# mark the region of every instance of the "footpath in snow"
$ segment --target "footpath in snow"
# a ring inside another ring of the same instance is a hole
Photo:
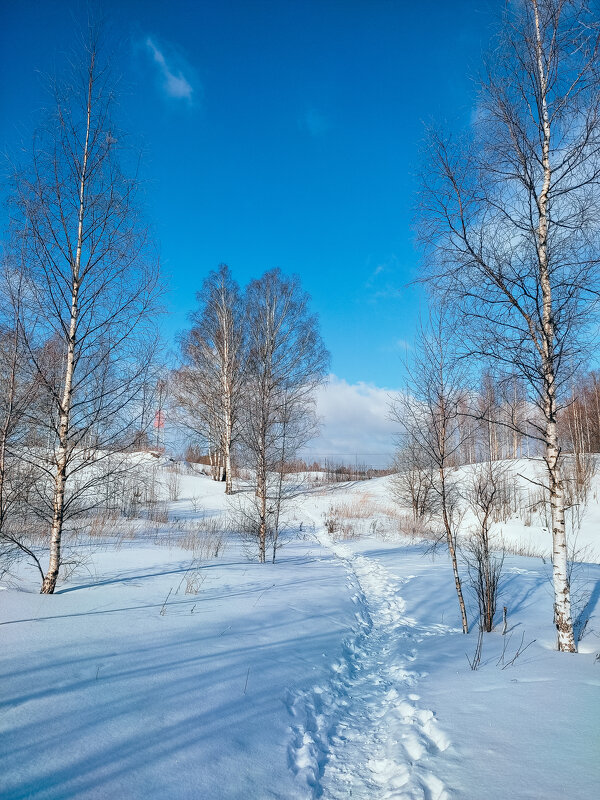
[[[425,675],[411,669],[419,644],[425,637],[448,632],[449,628],[442,625],[420,626],[405,614],[405,603],[397,591],[397,586],[410,580],[393,578],[376,559],[356,554],[346,545],[332,542],[324,531],[318,537],[345,565],[356,611],[356,628],[345,642],[341,659],[332,665],[329,681],[306,692],[289,693],[288,703],[293,719],[289,763],[314,797],[343,798],[426,800],[449,800],[449,790],[436,774],[436,760],[451,743],[438,725],[433,711],[420,707],[416,684]]]

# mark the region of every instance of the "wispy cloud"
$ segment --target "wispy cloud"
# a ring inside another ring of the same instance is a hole
[[[161,86],[166,95],[172,98],[188,101],[188,103],[192,101],[194,93],[194,88],[181,69],[174,65],[172,57],[165,55],[165,49],[158,46],[154,39],[148,36],[145,43],[147,49],[158,69]]]
[[[321,112],[314,108],[309,108],[300,120],[300,125],[313,137],[319,137],[331,129],[331,121]]]
[[[408,340],[402,339],[397,339],[395,343],[395,349],[405,353],[413,350],[413,345]]]
[[[364,285],[367,295],[367,299],[372,302],[382,299],[399,298],[401,294],[401,283],[399,277],[399,259],[393,254],[376,265],[369,275]]]

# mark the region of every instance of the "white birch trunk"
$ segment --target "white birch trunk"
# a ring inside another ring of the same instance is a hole
[[[440,430],[438,444],[438,455],[442,513],[448,549],[451,560],[456,593],[458,599],[461,617],[462,630],[464,634],[468,633],[469,629],[460,576],[453,532],[448,510],[448,496],[446,478],[447,449],[448,433],[446,421],[448,411],[446,402],[444,398],[444,375],[440,366],[439,375],[440,397]]]
[[[257,472],[257,492],[259,503],[259,563],[266,563],[266,547],[267,525],[267,480],[266,457],[266,446],[263,438],[261,442],[261,450]]]
[[[78,226],[75,259],[72,266],[71,302],[69,330],[67,340],[67,353],[63,383],[63,390],[59,410],[59,440],[53,498],[53,516],[50,539],[49,567],[42,583],[41,594],[52,594],[55,589],[61,561],[61,547],[64,513],[65,492],[67,481],[68,446],[70,430],[70,419],[72,404],[72,391],[75,366],[75,352],[79,311],[80,270],[84,230],[85,198],[90,131],[92,96],[94,77],[95,58],[92,52],[88,80],[86,131],[81,170],[79,192]]]
[[[225,475],[225,494],[230,495],[232,491],[231,462],[231,445],[233,434],[232,395],[231,358],[229,337],[232,333],[233,322],[229,319],[231,313],[230,309],[221,308],[224,346],[222,379],[224,426],[223,452]]]
[[[448,549],[451,560],[456,593],[457,595],[461,617],[462,630],[464,634],[468,633],[469,629],[460,576],[458,568],[458,564],[454,538],[447,509],[447,503],[445,473],[445,469],[440,467],[440,476],[442,492],[442,513],[445,530]]]
[[[542,292],[542,315],[544,391],[545,433],[545,459],[549,474],[551,518],[553,545],[553,577],[555,622],[557,629],[559,651],[576,652],[571,612],[569,581],[567,567],[567,552],[564,491],[561,477],[556,417],[555,333],[551,283],[548,258],[548,196],[551,184],[550,145],[551,132],[547,104],[547,82],[543,60],[537,0],[532,0],[535,18],[538,75],[542,107],[542,152],[543,184],[538,200],[538,255],[540,284]]]

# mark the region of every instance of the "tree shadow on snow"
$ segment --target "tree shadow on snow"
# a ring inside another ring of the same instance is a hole
[[[5,706],[10,709],[26,703],[29,710],[12,729],[0,759],[4,772],[2,798],[8,800],[119,796],[124,797],[206,797],[216,775],[199,757],[214,754],[217,763],[221,747],[239,754],[239,770],[262,738],[269,747],[286,738],[288,721],[281,709],[283,691],[278,692],[282,667],[297,658],[296,669],[302,669],[302,652],[327,649],[330,634],[285,637],[286,620],[271,623],[229,636],[212,635],[213,652],[206,654],[207,638],[199,631],[181,638],[176,631],[162,642],[149,633],[142,645],[106,655],[99,650],[75,659],[73,652],[56,661],[50,648],[32,670],[26,684],[41,687],[10,699]],[[260,643],[256,638],[267,630],[278,640]],[[264,724],[272,719],[281,720],[280,731]],[[223,777],[223,797],[238,796],[226,793],[227,777]],[[19,669],[19,664],[9,665],[8,674]],[[64,679],[74,673],[88,677]]]

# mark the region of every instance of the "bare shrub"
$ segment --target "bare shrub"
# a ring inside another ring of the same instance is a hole
[[[472,527],[469,535],[463,545],[463,553],[468,566],[468,572],[471,584],[476,596],[479,610],[480,627],[482,631],[491,632],[493,628],[499,585],[505,553],[494,552],[490,528],[494,520],[495,513],[504,506],[503,491],[505,485],[503,472],[500,462],[490,462],[474,468],[466,493],[466,500],[476,518],[476,522]]]
[[[182,549],[192,553],[192,559],[176,592],[176,594],[185,583],[185,594],[198,594],[205,580],[206,576],[202,569],[203,562],[219,557],[223,553],[230,530],[230,523],[228,519],[223,517],[211,517],[198,520],[181,522],[176,525],[181,536],[176,539],[169,535],[168,543],[171,547],[174,543]]]
[[[103,511],[94,515],[89,521],[86,526],[86,531],[89,538],[95,540],[111,538],[117,536],[124,526],[124,521],[121,516],[109,511]]]
[[[89,554],[82,552],[80,548],[76,551],[71,549],[68,556],[62,557],[60,568],[60,577],[62,581],[67,581],[78,574],[83,573],[93,576],[91,565],[91,559]]]
[[[340,524],[339,516],[331,505],[327,512],[324,513],[324,523],[327,533],[331,535],[335,534],[338,531]]]
[[[330,506],[328,510],[324,515],[324,522],[327,532],[337,540],[350,540],[359,538],[362,532],[359,526],[350,522],[341,511],[340,507]],[[360,517],[355,516],[354,519],[364,519],[364,517]]]
[[[549,528],[550,524],[550,509],[548,491],[543,487],[535,487],[537,488],[528,490],[527,496],[527,500],[524,506],[523,519],[525,525],[530,526],[538,524],[545,528]]]
[[[422,520],[414,521],[412,514],[403,513],[395,505],[378,502],[368,493],[360,493],[346,502],[332,503],[323,515],[324,524],[327,531],[338,538],[354,539],[369,535],[385,539],[393,538],[398,535],[429,539],[437,537],[430,525]]]
[[[394,460],[395,474],[390,482],[393,500],[402,508],[410,508],[415,522],[430,519],[439,506],[439,499],[435,491],[435,466],[428,457],[427,451],[412,437],[408,437],[402,448],[397,453]]]
[[[439,533],[435,532],[430,523],[425,522],[423,519],[415,520],[412,514],[397,514],[395,518],[396,522],[396,529],[400,535],[418,539],[433,540],[437,541],[439,538]]]
[[[156,502],[149,507],[146,513],[147,518],[157,533],[160,526],[168,524],[169,520],[169,512],[165,502]]]
[[[359,526],[355,525],[348,521],[344,521],[340,526],[337,538],[340,540],[351,540],[360,538],[363,532]]]
[[[336,509],[339,516],[349,519],[367,519],[371,518],[378,513],[379,507],[373,501],[372,496],[366,493],[361,493],[347,502],[337,504],[334,508]]]
[[[165,481],[169,500],[173,502],[179,500],[180,496],[180,486],[181,488],[180,471],[178,465],[173,466],[168,468],[166,479]]]
[[[194,558],[185,573],[175,593],[176,595],[178,593],[183,584],[185,584],[185,594],[197,595],[199,592],[206,578],[205,574],[201,571],[202,567],[199,559]]]
[[[567,529],[567,538],[572,548],[580,530],[587,506],[593,479],[597,471],[597,464],[596,457],[591,454],[578,452],[572,456],[563,458],[563,480],[565,492],[565,513]]]
[[[196,513],[201,513],[204,509],[203,505],[202,500],[199,496],[195,495],[190,498],[193,511]]]
[[[503,641],[503,650],[497,662],[496,666],[499,666],[503,670],[513,665],[518,658],[533,644],[538,640],[534,639],[525,644],[525,632],[522,632],[521,640],[514,653],[508,653],[508,649],[512,637],[512,633],[505,639]]]
[[[113,549],[120,549],[125,541],[134,541],[140,533],[142,522],[138,519],[129,519],[114,512],[101,512],[93,516],[83,527],[80,539],[82,544],[96,544],[109,543]]]
[[[547,547],[544,548],[522,540],[519,540],[515,542],[502,542],[502,548],[504,552],[525,557],[538,558],[542,559],[544,562],[550,558],[550,553]]]
[[[182,549],[191,551],[196,559],[204,560],[219,557],[222,553],[226,543],[229,531],[229,524],[219,518],[213,517],[191,522],[186,522],[184,529],[184,535],[178,543]]]
[[[189,520],[174,519],[158,534],[158,530],[152,539],[155,545],[171,548],[175,547],[192,552],[194,559],[203,560],[219,557],[223,551],[232,528],[230,518],[223,516],[214,516],[205,518]]]
[[[198,594],[205,579],[205,575],[192,568],[186,575],[186,587],[185,594]]]

